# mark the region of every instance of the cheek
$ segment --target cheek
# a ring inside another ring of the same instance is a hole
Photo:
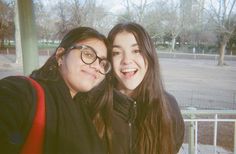
[[[105,76],[104,76],[99,80],[98,84],[100,84],[105,78]]]
[[[122,60],[121,56],[116,56],[112,58],[112,63],[113,67],[119,67],[120,63],[121,65],[121,60]]]
[[[120,65],[118,64],[120,64],[118,60],[116,59],[115,61],[114,58],[112,64],[113,70],[115,73],[116,75],[118,73]]]
[[[84,67],[85,65],[80,59],[73,57],[67,60],[67,65],[68,65],[70,69],[74,70],[80,68],[80,67]]]
[[[148,62],[143,56],[139,55],[141,56],[137,57],[136,58],[138,63],[139,61],[140,66],[144,68],[145,69],[147,69],[148,65]]]

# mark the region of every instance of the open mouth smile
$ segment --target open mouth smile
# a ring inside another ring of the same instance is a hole
[[[127,78],[127,79],[132,77],[137,73],[138,69],[134,68],[124,68],[126,69],[121,69],[121,72],[124,77]]]

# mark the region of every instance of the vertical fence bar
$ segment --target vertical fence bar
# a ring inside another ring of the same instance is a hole
[[[199,153],[197,152],[198,148],[197,143],[198,145],[198,121],[196,121],[195,124],[195,154]]]
[[[215,114],[214,128],[214,154],[218,153],[217,152],[217,134],[218,120],[217,122],[218,118],[218,116],[219,115]]]
[[[194,140],[195,142],[194,137],[194,131],[195,127],[194,129],[195,122],[193,121],[190,122],[189,131],[189,136],[188,134],[189,138],[188,143],[189,141],[188,146],[188,154],[194,154]],[[190,114],[190,119],[195,119],[195,114]],[[193,107],[189,107],[188,110],[195,110],[197,109]]]
[[[188,154],[194,154],[194,122],[192,121],[190,122],[189,133],[189,141]],[[191,119],[193,119],[193,115],[192,114]]]

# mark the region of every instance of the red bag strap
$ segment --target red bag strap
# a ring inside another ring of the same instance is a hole
[[[43,152],[43,148],[45,129],[45,118],[46,120],[45,111],[45,96],[44,91],[40,84],[31,78],[28,78],[27,76],[27,78],[31,83],[34,88],[35,88],[37,97],[36,109],[35,114],[33,120],[32,126],[31,128],[24,144],[21,151],[21,154],[42,154]]]

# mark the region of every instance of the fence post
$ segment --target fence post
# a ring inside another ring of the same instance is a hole
[[[214,128],[214,154],[218,153],[217,152],[217,134],[218,120],[217,122],[218,118],[218,116],[219,115],[215,114]]]
[[[189,136],[188,143],[189,141],[188,146],[188,154],[194,154],[195,150],[194,147],[195,149],[194,141],[195,143],[195,138],[193,137],[198,137],[193,134],[195,134],[194,131],[195,127],[193,126],[195,126],[195,122],[191,121],[190,123],[189,130],[188,138]],[[190,117],[190,119],[195,119],[196,115],[195,117],[195,114],[191,114]],[[189,107],[186,109],[191,110],[197,110],[197,109],[193,107]]]

